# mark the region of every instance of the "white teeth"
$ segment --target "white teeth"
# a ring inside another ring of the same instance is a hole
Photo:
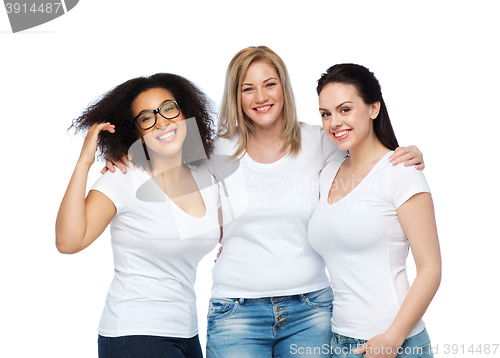
[[[175,130],[169,132],[164,135],[157,137],[160,141],[170,138],[174,136],[176,132]]]
[[[335,137],[339,137],[344,135],[348,133],[350,131],[346,130],[344,131],[338,132],[334,134]]]
[[[267,110],[272,106],[270,105],[267,106],[258,108],[255,109],[258,111],[265,111]]]

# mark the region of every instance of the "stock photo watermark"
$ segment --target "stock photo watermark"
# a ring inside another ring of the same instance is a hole
[[[443,344],[429,345],[421,347],[399,347],[396,352],[390,347],[367,347],[366,353],[379,354],[391,354],[395,353],[399,354],[415,354],[430,353],[435,354],[458,355],[471,354],[482,355],[494,355],[500,352],[499,348],[500,344],[490,344]],[[325,344],[320,347],[309,347],[292,344],[290,347],[290,354],[294,355],[297,354],[302,355],[333,354],[340,355],[355,354],[354,350],[357,348],[362,347],[362,345],[357,346],[353,345],[349,346],[334,346]]]
[[[5,9],[7,13],[11,27],[13,33],[20,32],[28,29],[33,28],[53,20],[65,14],[74,8],[80,0],[66,0],[52,1],[48,0],[22,1],[18,1],[4,0]]]

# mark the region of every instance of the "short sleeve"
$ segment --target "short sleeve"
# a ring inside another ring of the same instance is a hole
[[[398,208],[413,196],[419,193],[425,192],[430,193],[430,189],[423,173],[421,170],[416,170],[413,166],[409,167],[406,167],[402,164],[394,166],[390,163],[388,173],[387,181],[386,192],[389,201],[394,205],[396,209]]]
[[[109,171],[102,175],[94,184],[90,190],[96,190],[104,194],[112,201],[115,206],[117,211],[117,215],[124,212],[129,206],[132,200],[132,196],[136,193],[133,189],[133,183],[132,179],[133,171],[129,169],[125,175],[121,171],[117,170],[114,174]]]
[[[213,155],[225,155],[232,156],[235,152],[238,146],[239,134],[237,130],[235,134],[232,138],[220,137],[216,137],[214,141],[214,150]]]

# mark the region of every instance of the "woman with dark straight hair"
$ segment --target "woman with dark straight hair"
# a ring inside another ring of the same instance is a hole
[[[327,83],[340,83],[353,85],[359,95],[366,104],[371,104],[376,102],[380,102],[380,108],[379,115],[374,119],[373,124],[374,132],[384,146],[393,151],[400,146],[399,145],[392,127],[387,109],[384,101],[382,97],[380,85],[374,74],[364,67],[354,64],[343,64],[330,67],[324,75],[318,81],[317,91],[318,96]]]
[[[341,64],[330,67],[318,82],[319,108],[326,134],[341,150],[350,153],[345,159],[332,161],[322,170],[320,178],[320,199],[308,227],[309,243],[325,260],[335,297],[331,323],[333,336],[331,346],[334,357],[357,357],[362,354],[366,357],[433,357],[430,342],[422,317],[439,286],[441,277],[441,259],[432,199],[423,173],[410,167],[391,165],[387,159],[398,145],[381,92],[379,82],[367,68],[353,64]],[[417,276],[410,288],[406,272],[406,257],[410,244],[417,269]]]

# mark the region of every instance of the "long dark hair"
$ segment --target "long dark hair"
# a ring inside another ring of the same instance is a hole
[[[334,83],[350,84],[354,86],[358,95],[360,96],[365,104],[370,105],[380,101],[380,110],[378,116],[374,119],[373,124],[375,134],[384,146],[391,150],[395,150],[399,145],[394,132],[385,103],[382,96],[380,84],[374,74],[365,67],[357,64],[345,63],[347,64],[338,64],[331,67],[324,73],[318,81],[317,90],[318,96],[326,84]]]
[[[183,164],[192,162],[190,158],[185,158],[185,153],[190,153],[191,156],[200,157],[190,150],[184,150],[184,146],[190,144],[189,137],[199,131],[205,153],[209,157],[213,151],[214,127],[213,119],[215,115],[212,103],[204,93],[191,82],[182,76],[166,73],[159,73],[148,77],[139,77],[124,82],[105,94],[93,104],[89,105],[78,118],[74,119],[70,129],[74,128],[76,132],[86,132],[95,123],[108,122],[115,125],[115,133],[112,134],[104,131],[99,134],[98,144],[99,156],[107,160],[119,160],[128,153],[133,144],[138,141],[138,136],[133,119],[132,103],[141,93],[154,88],[162,88],[168,90],[176,99],[183,114],[186,119],[194,117],[198,130],[190,130],[190,121],[186,121],[187,129],[187,136],[183,146]],[[146,168],[151,165],[146,151],[146,156],[133,156],[134,165]]]

